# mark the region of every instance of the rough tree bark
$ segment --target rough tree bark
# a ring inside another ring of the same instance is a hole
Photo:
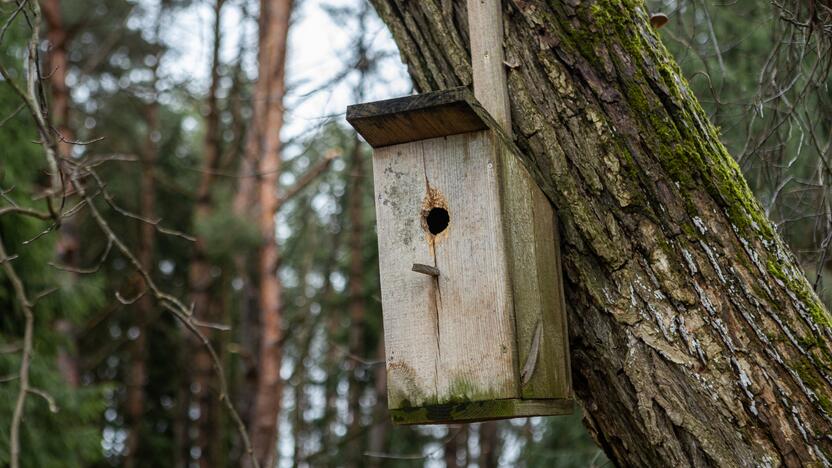
[[[280,204],[277,191],[281,165],[281,150],[280,133],[283,123],[283,100],[285,93],[285,66],[289,25],[293,6],[293,0],[261,0],[259,24],[258,79],[254,94],[253,137],[248,150],[257,155],[257,191],[259,203],[258,221],[262,244],[258,255],[259,307],[260,336],[257,357],[257,381],[254,394],[254,404],[249,428],[256,457],[262,466],[274,466],[276,456],[278,416],[282,393],[280,376],[281,354],[281,283],[278,276],[279,252],[276,240],[275,216]]]
[[[646,8],[642,0],[507,0],[503,2],[506,58],[514,133],[534,177],[559,210],[575,391],[585,410],[586,423],[608,455],[620,466],[788,466],[829,464],[832,459],[832,338],[830,317],[809,286],[801,270],[750,192],[737,165],[726,151],[657,33],[649,25]],[[380,15],[389,26],[420,92],[471,84],[465,2],[461,0],[371,0]]]
[[[211,78],[206,104],[205,133],[199,185],[197,189],[193,223],[197,227],[214,213],[215,205],[212,195],[212,189],[220,160],[221,145],[219,104],[217,96],[220,78],[221,17],[224,0],[217,0],[214,4],[214,15]],[[192,336],[190,341],[193,355],[193,367],[191,371],[191,397],[199,409],[199,415],[195,423],[196,435],[193,445],[199,449],[199,465],[205,468],[218,465],[222,447],[218,422],[220,410],[217,395],[212,393],[215,381],[212,359],[206,348],[200,340]],[[195,318],[210,324],[217,321],[216,291],[212,291],[215,281],[210,260],[206,251],[206,241],[203,236],[198,235],[194,244],[193,258],[189,267],[189,284]],[[203,328],[203,332],[209,340],[214,340],[211,328]]]

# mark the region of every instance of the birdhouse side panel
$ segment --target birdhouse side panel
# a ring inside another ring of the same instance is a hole
[[[531,178],[516,154],[507,146],[503,146],[501,165],[503,169],[502,186],[503,209],[509,254],[516,329],[521,392],[523,398],[568,398],[571,386],[566,328],[555,212],[549,201]]]
[[[438,375],[438,391],[444,401],[455,402],[478,401],[518,397],[514,324],[505,240],[500,202],[499,150],[490,131],[481,131],[422,141],[426,175],[425,180],[434,200],[430,203],[446,206],[450,216],[448,229],[432,237],[435,264],[442,274],[438,277],[437,304],[438,308],[440,364]]]

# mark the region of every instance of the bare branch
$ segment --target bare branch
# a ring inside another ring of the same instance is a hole
[[[85,269],[56,264],[52,261],[47,264],[59,270],[70,272],[82,275],[93,274],[98,272],[103,264],[106,260],[113,247],[113,240],[108,237],[108,243],[104,252],[94,267]]]
[[[15,206],[0,208],[0,216],[10,213],[26,216],[33,217],[42,220],[48,220],[52,218],[50,214],[32,209]]]
[[[139,294],[134,297],[129,299],[125,299],[120,293],[121,292],[116,291],[115,296],[120,303],[124,305],[131,305],[135,303],[147,294],[147,289],[143,289]]]
[[[29,377],[33,346],[34,315],[22,281],[10,262],[1,236],[0,238],[0,260],[4,271],[13,288],[18,302],[24,315],[24,333],[21,362],[18,373],[20,384],[11,422],[10,433],[10,463],[12,468],[20,468],[20,431],[26,399],[29,389]]]
[[[298,181],[278,200],[277,209],[278,210],[283,207],[285,203],[295,196],[324,172],[328,169],[332,162],[340,156],[340,153],[336,150],[331,150],[324,158],[302,175]]]
[[[29,387],[28,392],[41,397],[46,401],[49,407],[50,412],[57,413],[59,409],[55,400],[50,394],[43,390],[33,387]]]

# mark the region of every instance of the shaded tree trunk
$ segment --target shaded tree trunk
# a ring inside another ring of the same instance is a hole
[[[138,332],[128,350],[130,362],[127,373],[126,420],[129,431],[126,445],[127,451],[124,461],[124,467],[129,468],[140,466],[142,433],[146,403],[145,386],[147,382],[147,326],[154,312],[154,302],[150,294],[144,294],[136,303],[135,314],[132,325]],[[158,68],[163,52],[159,45],[160,21],[164,9],[160,4],[155,23],[154,38],[157,45],[156,59],[151,67],[152,77],[149,87],[150,101],[142,105],[146,129],[144,145],[140,152],[139,213],[144,220],[152,220],[156,218],[156,190],[155,169],[159,153],[160,131],[160,106],[158,102]],[[156,227],[148,222],[140,222],[139,228],[137,257],[141,267],[152,276],[154,271],[154,260],[156,240]],[[138,283],[144,283],[140,278]]]
[[[257,156],[257,184],[256,191],[259,202],[257,220],[262,242],[257,260],[258,264],[259,348],[257,354],[257,381],[254,394],[254,404],[249,427],[255,454],[261,466],[273,466],[276,460],[277,428],[282,392],[280,376],[281,354],[281,284],[278,276],[279,254],[276,237],[275,215],[279,206],[278,187],[281,163],[281,150],[280,133],[283,123],[283,100],[285,93],[285,67],[289,24],[293,6],[292,0],[261,0],[259,24],[258,78],[254,96],[253,136],[248,150]]]
[[[48,72],[49,93],[50,97],[49,113],[50,121],[60,136],[56,138],[59,157],[71,157],[73,134],[69,123],[70,113],[70,95],[66,80],[69,65],[68,46],[71,37],[64,23],[60,0],[47,0],[42,3],[42,13],[47,25],[47,39],[49,46],[45,68]],[[60,264],[73,268],[80,267],[80,242],[77,221],[73,215],[64,219],[59,229],[56,247],[56,256]],[[58,370],[66,382],[74,388],[80,384],[80,375],[78,359],[73,350],[61,345],[57,352]],[[53,326],[72,343],[75,339],[75,326],[68,320],[58,317]],[[77,273],[66,272],[72,281],[77,280]],[[69,187],[65,196],[71,195]],[[68,180],[68,175],[64,175],[64,180]]]
[[[214,7],[214,17],[211,77],[206,105],[205,126],[205,138],[193,223],[198,234],[199,228],[213,213],[215,209],[212,193],[216,172],[220,161],[221,141],[219,125],[219,108],[217,94],[220,80],[221,16],[224,0],[216,0]],[[218,465],[216,457],[221,446],[218,434],[219,407],[217,395],[211,392],[216,385],[212,360],[208,351],[198,338],[191,334],[190,339],[193,352],[193,366],[191,370],[191,397],[199,411],[194,426],[196,436],[192,443],[199,451],[199,465],[206,468]],[[205,323],[217,322],[217,300],[212,291],[215,281],[211,263],[206,250],[206,239],[201,235],[197,235],[189,269],[189,280],[194,316]],[[215,338],[211,328],[202,328],[202,333],[212,342]]]
[[[138,333],[129,348],[130,361],[127,380],[126,414],[129,431],[125,461],[125,467],[130,468],[137,465],[141,439],[141,431],[145,409],[145,395],[144,388],[147,378],[147,324],[154,311],[153,299],[148,293],[137,301],[133,326],[137,329]],[[144,147],[141,156],[140,195],[140,217],[151,220],[156,218],[155,200],[156,188],[154,172],[158,154],[159,128],[159,106],[155,99],[144,108],[147,130]],[[139,242],[137,256],[142,268],[151,274],[154,269],[155,238],[156,234],[155,226],[144,222],[139,224]],[[157,69],[155,65],[153,69],[154,77]]]
[[[461,426],[448,426],[449,438],[445,444],[444,449],[444,459],[446,468],[459,468],[458,457],[460,442],[460,435]]]
[[[499,454],[499,444],[497,423],[495,421],[483,422],[479,429],[479,462],[478,466],[482,468],[495,468],[498,466]]]
[[[552,1],[512,0],[503,2],[506,62],[515,137],[537,182],[559,210],[575,391],[586,412],[585,422],[609,457],[621,466],[705,466],[822,465],[832,460],[832,399],[832,336],[829,316],[757,202],[658,36],[649,24],[646,7],[641,0]],[[457,1],[371,0],[382,18],[389,26],[420,92],[471,83],[465,2]]]
[[[257,311],[258,297],[251,270],[251,259],[255,257],[251,249],[241,249],[233,254],[234,267],[241,285],[239,289],[237,339],[240,345],[239,364],[239,375],[236,392],[238,410],[247,427],[251,427],[257,374],[256,355],[259,348],[258,327],[259,317]],[[247,84],[242,62],[239,58],[235,67],[234,80],[229,98],[235,139],[232,151],[237,153],[232,159],[238,163],[238,176],[232,206],[233,215],[241,222],[251,222],[256,201],[254,190],[256,180],[255,176],[258,155],[256,151],[256,146],[258,130],[243,119],[243,101],[248,101],[250,96],[242,94]],[[251,101],[251,109],[255,114],[262,111],[263,102]],[[239,57],[243,56],[248,45],[247,41],[240,41],[238,52]],[[249,18],[246,3],[242,3],[243,17]],[[238,445],[242,448],[242,441],[238,441]]]
[[[349,466],[360,466],[364,446],[361,435],[361,418],[362,414],[360,401],[365,379],[359,379],[359,371],[364,365],[357,359],[364,356],[366,302],[364,295],[363,281],[365,277],[363,255],[363,236],[365,228],[363,221],[363,187],[366,182],[361,143],[357,138],[353,142],[352,153],[349,161],[347,210],[349,219],[348,245],[349,249],[349,274],[348,293],[350,325],[348,336],[348,347],[351,357],[347,362],[349,374],[349,388],[348,401],[350,418],[349,435],[356,438],[348,445],[346,461]]]
[[[373,412],[373,418],[374,424],[370,431],[368,446],[368,452],[375,454],[382,453],[387,445],[390,433],[392,429],[387,409],[386,374],[384,341],[380,337],[376,353],[376,360],[379,362],[373,368],[376,402]],[[379,457],[369,457],[367,460],[367,466],[373,468],[381,466],[385,460]]]

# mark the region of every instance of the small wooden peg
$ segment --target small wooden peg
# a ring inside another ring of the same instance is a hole
[[[438,277],[440,275],[440,271],[438,268],[424,264],[414,263],[412,267],[412,271],[434,277]]]

